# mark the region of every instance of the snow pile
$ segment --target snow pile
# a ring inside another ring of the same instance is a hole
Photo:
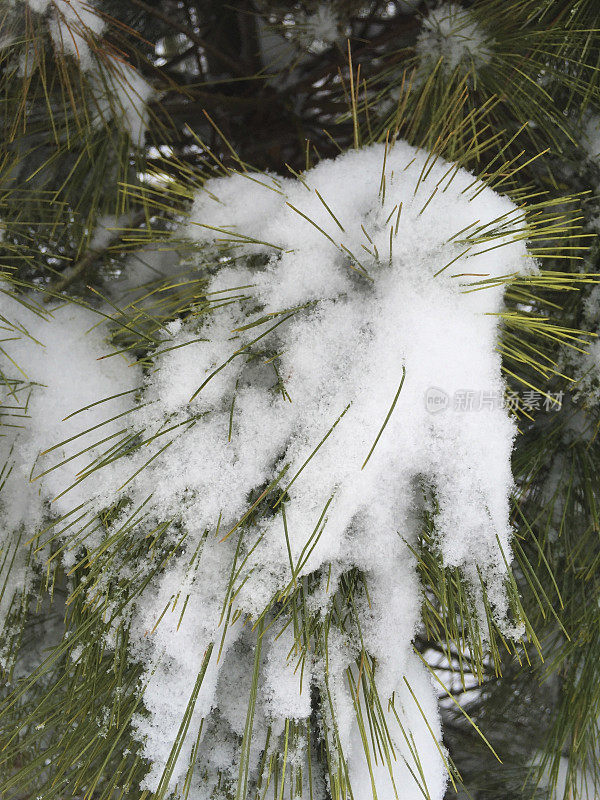
[[[467,70],[472,67],[477,68],[489,62],[491,55],[489,37],[469,10],[462,8],[458,3],[440,3],[423,18],[422,28],[417,38],[416,49],[421,67],[429,72],[441,61],[441,69],[449,75],[459,66]]]
[[[20,302],[11,295],[8,285],[2,284],[0,288],[0,316],[3,332],[1,360],[2,390],[2,425],[0,443],[0,462],[3,482],[0,506],[2,528],[0,563],[5,569],[10,564],[12,553],[16,553],[8,584],[4,585],[4,575],[0,574],[0,582],[4,587],[0,617],[1,628],[16,593],[27,589],[29,556],[25,543],[53,513],[58,516],[89,500],[89,489],[78,493],[76,488],[64,499],[52,500],[74,482],[83,462],[93,451],[84,452],[99,440],[114,437],[121,426],[117,420],[81,436],[80,432],[106,422],[106,404],[97,405],[66,420],[67,416],[103,398],[134,388],[140,377],[138,370],[130,369],[122,357],[98,360],[108,349],[98,329],[88,331],[100,321],[95,312],[73,305],[67,305],[48,311],[27,298]],[[111,415],[117,415],[131,408],[131,394],[109,401]],[[40,563],[49,555],[41,550],[36,558]],[[44,475],[45,470],[58,464],[62,465]],[[46,455],[41,455],[49,448],[53,450]]]
[[[463,569],[482,620],[486,616],[478,575],[485,577],[490,605],[509,635],[504,584],[511,534],[508,516],[514,424],[500,403],[482,404],[469,409],[453,401],[460,395],[501,397],[504,390],[496,348],[497,316],[504,303],[501,277],[535,269],[522,240],[511,240],[511,226],[521,229],[522,212],[459,169],[403,143],[351,152],[311,169],[298,180],[247,174],[209,181],[194,205],[186,235],[197,242],[212,265],[206,291],[208,305],[167,325],[132,414],[132,392],[62,421],[71,411],[136,387],[141,375],[117,357],[96,361],[103,344],[88,312],[70,307],[54,311],[51,323],[18,308],[22,326],[53,353],[53,361],[23,331],[8,353],[32,381],[27,429],[20,434],[16,474],[20,489],[34,464],[33,495],[16,496],[17,484],[9,488],[8,527],[37,525],[47,499],[59,515],[85,504],[82,533],[87,547],[108,546],[135,509],[144,509],[138,541],[161,529],[177,551],[137,597],[130,616],[130,656],[145,667],[144,709],[131,720],[150,765],[142,789],[182,786],[193,760],[192,797],[207,800],[216,785],[233,786],[242,774],[253,792],[272,755],[287,749],[284,771],[300,797],[325,798],[333,775],[350,780],[355,797],[443,798],[446,776],[435,689],[411,645],[419,624],[421,599],[414,555],[426,508],[434,514],[438,546],[446,563]],[[144,445],[86,475],[81,467],[136,434]],[[92,591],[116,585],[135,573],[118,558],[108,560]],[[114,506],[118,498],[129,503],[104,533],[93,527],[94,514]],[[376,708],[384,740],[376,745],[364,736],[366,707]],[[313,755],[326,739],[337,758],[322,775]],[[174,761],[170,756],[184,717],[188,724]],[[477,239],[483,230],[495,233],[493,250]],[[152,569],[152,552],[134,570]],[[474,292],[472,283],[488,278],[492,284]],[[36,459],[37,454],[60,442],[66,443]]]
[[[170,323],[135,417],[147,440],[166,429],[175,431],[103,469],[103,487],[123,485],[134,509],[143,503],[149,529],[171,519],[185,535],[183,553],[142,593],[131,621],[131,655],[147,665],[146,712],[133,719],[151,766],[143,788],[156,791],[190,698],[195,697],[187,734],[169,781],[172,787],[183,780],[199,734],[197,798],[208,797],[219,770],[237,781],[251,674],[258,674],[250,752],[245,756],[249,782],[256,781],[264,743],[280,747],[288,719],[307,726],[313,688],[332,699],[320,722],[345,758],[352,782],[366,791],[371,784],[348,674],[363,646],[376,663],[376,683],[395,755],[375,769],[378,797],[392,796],[392,778],[407,798],[420,796],[413,757],[401,729],[424,747],[424,779],[432,798],[443,795],[444,767],[437,743],[425,727],[410,690],[424,709],[436,738],[440,736],[434,689],[410,647],[419,622],[420,594],[412,551],[420,532],[425,488],[435,491],[438,544],[446,564],[460,566],[471,583],[480,614],[485,617],[477,573],[486,577],[489,599],[500,621],[506,617],[504,556],[510,561],[508,499],[512,484],[510,458],[515,428],[504,408],[493,404],[474,408],[430,406],[430,396],[452,398],[464,392],[501,397],[504,388],[495,346],[503,293],[501,283],[471,292],[470,282],[534,269],[523,242],[511,240],[508,226],[502,249],[465,242],[466,235],[490,224],[496,231],[520,214],[509,201],[474,183],[473,176],[399,142],[386,153],[381,145],[322,163],[298,180],[244,174],[210,181],[194,206],[187,235],[214,251],[215,272],[206,290],[214,311]],[[357,627],[344,634],[331,626],[326,652],[278,635],[290,613],[273,624],[274,611],[296,583],[306,580],[306,608],[314,620],[325,619],[344,580],[357,569],[364,574],[369,596],[356,594]],[[260,657],[250,628],[270,606]],[[300,746],[292,761],[300,769],[306,754]]]

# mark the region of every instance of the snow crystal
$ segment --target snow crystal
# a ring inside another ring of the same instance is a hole
[[[442,58],[441,69],[447,73],[451,73],[459,66],[478,68],[490,60],[490,40],[470,11],[455,3],[442,3],[430,11],[423,20],[422,27],[417,39],[416,50],[421,66],[430,72]]]

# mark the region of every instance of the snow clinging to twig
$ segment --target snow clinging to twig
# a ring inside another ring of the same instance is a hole
[[[509,504],[514,423],[503,406],[457,407],[446,400],[461,393],[493,397],[503,393],[497,326],[507,277],[536,269],[522,237],[523,211],[461,169],[401,142],[346,153],[295,178],[243,173],[208,181],[194,204],[184,236],[198,244],[210,266],[205,308],[166,325],[137,400],[132,393],[141,376],[114,358],[87,362],[98,340],[74,335],[87,321],[79,312],[60,311],[39,329],[65,342],[81,340],[81,350],[68,351],[73,373],[92,376],[67,391],[39,359],[30,360],[33,377],[51,387],[32,396],[48,403],[65,443],[75,423],[86,438],[50,452],[46,436],[27,434],[27,452],[43,450],[36,461],[37,503],[56,498],[56,513],[65,514],[85,500],[84,521],[120,502],[126,504],[90,542],[100,562],[122,530],[140,531],[136,548],[158,529],[174,552],[141,590],[129,612],[129,656],[144,667],[144,707],[131,720],[150,766],[142,788],[182,785],[193,755],[192,797],[206,800],[219,781],[259,781],[262,750],[273,752],[289,740],[288,771],[308,775],[306,742],[318,697],[320,733],[334,743],[355,797],[391,799],[399,786],[404,800],[422,797],[424,783],[432,800],[444,797],[446,773],[435,689],[412,647],[420,622],[421,593],[415,556],[427,516],[432,522],[436,547],[445,564],[462,569],[482,621],[489,609],[510,636],[505,582],[512,549]],[[358,709],[372,703],[376,684],[379,721],[386,731],[384,763],[369,756]],[[119,556],[107,561],[92,589],[96,594],[136,573]],[[311,790],[304,783],[301,797],[325,798],[328,778],[316,769]],[[95,398],[107,397],[114,406],[93,406],[72,418],[73,404],[84,406],[93,386]],[[336,602],[354,585],[348,620],[336,619]],[[308,633],[297,632],[292,610],[301,599]],[[153,554],[146,550],[135,570],[151,569]],[[187,726],[173,762],[176,734],[184,717]],[[96,449],[113,434],[105,458]],[[21,361],[38,346],[27,342]],[[242,748],[250,718],[253,735]]]

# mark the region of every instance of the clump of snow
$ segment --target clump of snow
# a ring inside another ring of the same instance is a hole
[[[148,103],[155,94],[155,90],[130,63],[110,59],[109,66],[99,69],[90,75],[94,99],[92,110],[92,123],[99,127],[112,118],[128,134],[134,146],[141,146],[149,123]]]
[[[144,302],[142,298],[146,297],[151,304],[155,299],[154,293],[146,284],[156,284],[161,281],[170,280],[176,291],[179,281],[183,292],[188,282],[186,271],[181,269],[181,254],[174,248],[166,243],[148,245],[141,248],[130,255],[127,259],[120,274],[111,282],[109,287],[112,295],[118,303],[122,305],[135,301],[137,306]],[[181,325],[181,320],[175,320],[167,324],[170,330]]]
[[[372,774],[365,762],[363,745],[357,719],[353,724],[349,764],[349,775],[354,797],[368,798],[374,796],[373,787],[374,782],[378,797],[391,800],[397,796],[405,800],[420,800],[424,797],[441,800],[445,794],[447,775],[441,761],[439,746],[442,734],[437,705],[436,693],[428,674],[416,655],[410,653],[403,668],[403,679],[394,693],[392,703],[385,703],[384,717],[394,745],[395,760],[391,760],[391,771],[389,765],[381,762],[372,766]],[[418,754],[422,772],[418,771],[414,754]]]
[[[471,67],[477,68],[489,62],[491,56],[490,38],[470,11],[453,2],[443,2],[428,12],[423,20],[422,27],[417,39],[416,50],[421,68],[430,71],[441,61],[441,69],[446,73],[451,73],[459,66],[469,69]]]
[[[573,393],[574,397],[583,399],[587,404],[598,405],[600,402],[600,340],[595,337],[582,353],[578,353],[570,359],[571,362],[575,361],[575,374],[576,382]]]
[[[116,236],[119,229],[125,226],[129,220],[129,215],[118,218],[113,215],[102,215],[96,220],[96,224],[88,243],[88,249],[97,252],[104,250]]]
[[[91,408],[68,419],[63,418],[98,400],[133,388],[141,377],[136,369],[130,369],[122,356],[97,361],[110,350],[96,326],[100,318],[93,311],[70,304],[45,310],[30,299],[17,300],[6,284],[0,284],[0,317],[3,334],[1,361],[2,389],[2,409],[0,447],[0,465],[3,484],[0,505],[2,526],[0,563],[8,570],[13,552],[17,554],[10,570],[9,582],[2,594],[1,625],[17,591],[26,591],[31,557],[25,543],[39,528],[43,521],[70,511],[72,507],[88,500],[89,491],[78,493],[76,486],[67,499],[53,499],[77,480],[77,473],[95,453],[94,443],[109,437],[113,440],[121,425],[116,421],[105,423],[108,418],[131,408],[132,394]],[[48,555],[42,549],[37,557],[42,560]]]
[[[547,792],[548,800],[562,800],[566,797],[576,797],[582,800],[596,800],[598,793],[597,781],[594,777],[594,771],[591,764],[589,772],[584,769],[570,765],[568,757],[561,757],[558,766],[558,771],[554,772],[555,767],[544,753],[538,752],[532,760],[531,767],[539,769],[544,764],[538,785],[539,789]]]
[[[93,67],[94,61],[90,46],[90,40],[101,35],[105,27],[105,22],[92,5],[80,0],[56,0],[53,4],[53,13],[49,23],[49,31],[56,49],[60,52],[78,59],[82,69],[89,69]]]
[[[298,52],[292,41],[284,36],[279,26],[267,23],[260,15],[256,17],[257,35],[259,44],[263,69],[271,76],[267,79],[272,82],[274,74],[281,80],[281,73],[289,67],[298,62]]]
[[[312,13],[301,12],[296,19],[294,29],[298,40],[306,47],[315,52],[319,52],[328,48],[340,38],[341,28],[340,20],[334,7],[329,3],[320,3]]]
[[[83,0],[25,0],[33,12],[46,15],[49,34],[56,52],[74,58],[81,69],[89,75],[93,97],[91,112],[93,124],[99,125],[113,119],[128,134],[134,146],[141,146],[148,123],[148,103],[154,94],[154,89],[132,65],[119,59],[109,52],[96,53],[95,41],[105,32],[106,22],[97,5]],[[36,62],[35,53],[30,47],[30,51],[20,55],[19,72],[25,76],[30,74]]]
[[[25,47],[24,51],[19,53],[16,74],[20,77],[29,79],[33,74],[37,65],[37,60],[34,47],[30,43]]]
[[[376,770],[377,795],[387,797],[393,781],[408,782],[403,759],[415,770],[390,703],[392,697],[403,728],[426,750],[426,779],[432,798],[442,798],[445,776],[434,692],[424,667],[414,661],[411,648],[420,617],[420,589],[412,553],[422,525],[423,486],[433,487],[437,500],[436,537],[444,562],[464,570],[483,620],[485,615],[478,575],[485,576],[489,601],[506,630],[505,559],[510,560],[509,496],[512,486],[510,456],[516,428],[503,407],[433,409],[427,402],[429,390],[503,393],[497,342],[497,314],[504,308],[502,278],[535,268],[523,241],[509,232],[523,213],[508,200],[477,184],[471,175],[400,142],[389,148],[376,146],[320,164],[298,180],[247,174],[209,181],[193,207],[187,235],[215,253],[215,269],[206,289],[212,308],[166,328],[135,417],[149,445],[103,468],[103,486],[121,487],[134,508],[143,503],[150,527],[172,518],[186,534],[182,554],[151,582],[137,601],[131,624],[131,656],[147,665],[146,711],[132,720],[151,766],[143,788],[156,791],[203,662],[207,670],[196,696],[186,738],[170,778],[171,787],[182,780],[199,734],[201,774],[217,774],[221,764],[239,760],[239,733],[245,716],[235,703],[242,674],[253,673],[256,639],[241,622],[257,619],[296,581],[311,578],[306,607],[317,617],[326,613],[345,575],[361,570],[370,596],[355,599],[365,647],[377,665],[375,678],[399,763]],[[367,792],[367,762],[356,729],[355,696],[348,688],[347,673],[360,651],[356,632],[303,660],[302,682],[296,673],[299,643],[275,638],[283,622],[263,636],[248,779],[257,780],[262,743],[281,741],[288,718],[301,724],[311,709],[311,687],[329,687],[331,707],[322,725],[334,725],[353,781]],[[491,250],[464,237],[489,226],[505,246]],[[269,509],[253,519],[243,515],[266,488],[271,490]],[[428,732],[406,681],[426,713],[434,735]],[[482,290],[470,290],[484,277],[492,282]],[[151,440],[169,425],[170,437]]]
[[[183,784],[191,757],[196,759],[194,799],[208,798],[219,780],[236,781],[240,769],[247,770],[249,785],[257,785],[263,750],[275,754],[289,737],[289,776],[307,775],[307,744],[319,696],[318,725],[337,750],[356,797],[393,797],[395,785],[408,800],[422,796],[423,781],[432,800],[442,799],[446,778],[436,695],[425,668],[411,650],[420,619],[421,593],[414,556],[422,525],[425,490],[435,492],[437,545],[446,564],[462,568],[483,621],[486,616],[478,575],[485,577],[488,598],[500,624],[510,634],[504,585],[511,542],[508,501],[512,486],[510,460],[515,428],[506,410],[492,405],[476,409],[430,406],[430,394],[503,393],[496,316],[503,308],[503,277],[535,269],[521,237],[523,213],[508,200],[479,185],[470,174],[401,142],[347,153],[292,180],[264,174],[239,174],[209,181],[195,201],[185,235],[202,246],[204,261],[214,255],[206,286],[207,303],[165,326],[137,402],[132,400],[141,375],[119,356],[97,360],[106,348],[92,312],[69,306],[53,310],[50,322],[3,296],[11,331],[21,333],[5,347],[26,376],[29,422],[21,434],[4,517],[7,531],[24,522],[31,530],[43,519],[45,502],[60,515],[84,502],[88,520],[120,499],[130,503],[105,532],[84,533],[89,548],[114,535],[134,508],[144,508],[140,537],[173,520],[176,550],[131,607],[130,655],[145,666],[144,710],[131,720],[150,766],[142,788],[157,791],[184,715],[189,727],[167,781],[170,788]],[[384,763],[367,759],[357,714],[365,702],[365,681],[358,688],[359,661],[374,673],[383,722],[390,733]],[[104,450],[139,431],[146,443],[81,479],[80,468],[97,456],[101,438],[110,436]],[[288,602],[298,585],[316,633],[310,646],[296,630]],[[334,621],[336,604],[355,574],[362,574],[367,590],[353,589],[352,620],[342,628]],[[240,752],[254,677],[256,688],[249,750]],[[315,769],[313,798],[325,798],[328,776]],[[69,413],[125,390],[127,394],[65,420]],[[101,575],[106,583],[122,580],[118,558]],[[483,230],[494,231],[494,250],[476,242]]]
[[[27,4],[31,10],[38,14],[48,14],[48,29],[54,46],[58,52],[75,57],[79,62],[82,69],[90,69],[94,62],[90,46],[92,40],[103,33],[105,26],[105,21],[93,4],[82,0],[26,0]]]
[[[26,0],[27,6],[35,13],[41,14],[45,13],[50,4],[51,0]]]

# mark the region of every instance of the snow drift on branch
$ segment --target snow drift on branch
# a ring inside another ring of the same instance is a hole
[[[194,800],[209,798],[215,784],[258,781],[262,753],[281,749],[292,727],[310,732],[309,718],[317,714],[320,735],[332,744],[356,797],[367,798],[374,786],[380,799],[421,797],[424,783],[432,800],[443,798],[446,776],[435,692],[411,645],[419,624],[421,597],[415,555],[426,509],[434,517],[437,547],[445,564],[462,568],[481,619],[486,619],[480,575],[498,622],[510,634],[504,585],[512,535],[508,515],[514,423],[498,403],[467,411],[449,402],[458,392],[500,397],[504,389],[496,340],[505,278],[535,268],[523,242],[509,231],[522,212],[461,169],[402,143],[353,151],[316,167],[297,180],[247,173],[209,181],[194,204],[186,233],[212,262],[204,306],[167,326],[136,408],[123,422],[145,444],[91,472],[93,485],[75,484],[74,508],[86,486],[96,512],[114,505],[118,497],[129,504],[110,524],[96,563],[141,508],[140,538],[166,529],[178,551],[137,597],[129,625],[131,658],[145,666],[144,710],[132,720],[150,766],[143,788],[182,785],[192,756],[196,762]],[[390,734],[385,762],[367,759],[361,721],[367,671],[372,669],[380,704],[380,722]],[[334,601],[356,574],[362,576],[352,602],[349,627],[331,625]],[[98,373],[98,399],[132,389],[130,376]],[[313,642],[304,641],[292,624],[292,600],[300,590]],[[107,562],[93,588],[96,593],[125,579],[119,558]],[[59,467],[39,482],[41,497],[54,496],[72,481]],[[287,770],[306,776],[307,752],[291,735]],[[68,343],[78,325],[64,315],[53,322]],[[322,799],[329,776],[315,773],[311,795]],[[447,399],[436,414],[426,402],[432,391]],[[174,762],[172,748],[184,717],[188,725]],[[481,242],[482,231],[494,232],[493,248]],[[63,416],[72,411],[73,398],[65,394]],[[252,685],[257,687],[250,718],[247,705]],[[250,745],[240,747],[251,718]],[[78,369],[80,356],[74,350],[71,369]],[[304,780],[298,796],[310,796]]]
[[[248,174],[210,181],[194,205],[188,235],[209,246],[231,243],[230,255],[207,288],[219,308],[200,325],[195,319],[179,327],[147,386],[147,426],[154,430],[192,414],[204,415],[147,468],[142,486],[153,486],[155,507],[163,516],[180,515],[187,533],[190,554],[210,529],[199,563],[191,572],[185,559],[165,575],[139,607],[135,630],[154,632],[138,646],[154,670],[145,697],[152,716],[136,721],[153,767],[145,785],[154,790],[170,751],[170,733],[183,712],[208,646],[224,634],[219,626],[233,560],[243,563],[231,592],[232,607],[256,620],[293,579],[333,569],[328,589],[312,597],[313,609],[324,613],[336,589],[337,577],[356,567],[366,574],[370,603],[361,608],[367,647],[378,663],[377,683],[381,698],[405,697],[403,675],[422,668],[411,663],[411,642],[419,621],[420,595],[411,551],[419,533],[422,484],[435,490],[437,539],[446,564],[461,566],[477,593],[479,571],[486,577],[489,596],[500,619],[505,616],[504,557],[511,559],[508,498],[512,483],[509,461],[515,428],[503,408],[429,413],[425,401],[428,390],[503,393],[495,314],[502,309],[502,282],[471,292],[470,282],[532,269],[524,244],[505,237],[506,247],[478,254],[456,234],[515,214],[512,203],[474,184],[472,176],[398,143],[384,158],[384,146],[348,154],[314,168],[300,181]],[[253,736],[264,742],[268,724],[282,732],[286,715],[305,719],[310,707],[288,660],[268,637],[265,688],[259,695]],[[170,780],[180,780],[200,723],[235,690],[244,634],[238,623],[228,628],[220,664],[213,658],[196,702],[188,743]],[[339,659],[330,663],[337,727],[353,781],[365,787],[366,764],[344,672],[353,655],[347,645]],[[202,760],[209,773],[218,769],[224,727],[235,742],[242,718],[229,719],[221,713],[213,742],[203,728]],[[240,530],[235,527],[260,489],[275,485],[273,511]],[[442,797],[445,774],[434,742],[426,737],[430,751],[424,760],[431,797]],[[412,761],[396,722],[390,724],[399,758],[391,769],[397,785],[417,787],[402,759]],[[321,681],[325,665],[316,658],[304,672],[304,694]],[[189,598],[182,621],[178,609],[155,621],[176,594]],[[423,720],[405,704],[403,726],[417,736]],[[380,797],[392,790],[387,766],[376,779]],[[427,679],[420,676],[421,702],[435,705]]]

